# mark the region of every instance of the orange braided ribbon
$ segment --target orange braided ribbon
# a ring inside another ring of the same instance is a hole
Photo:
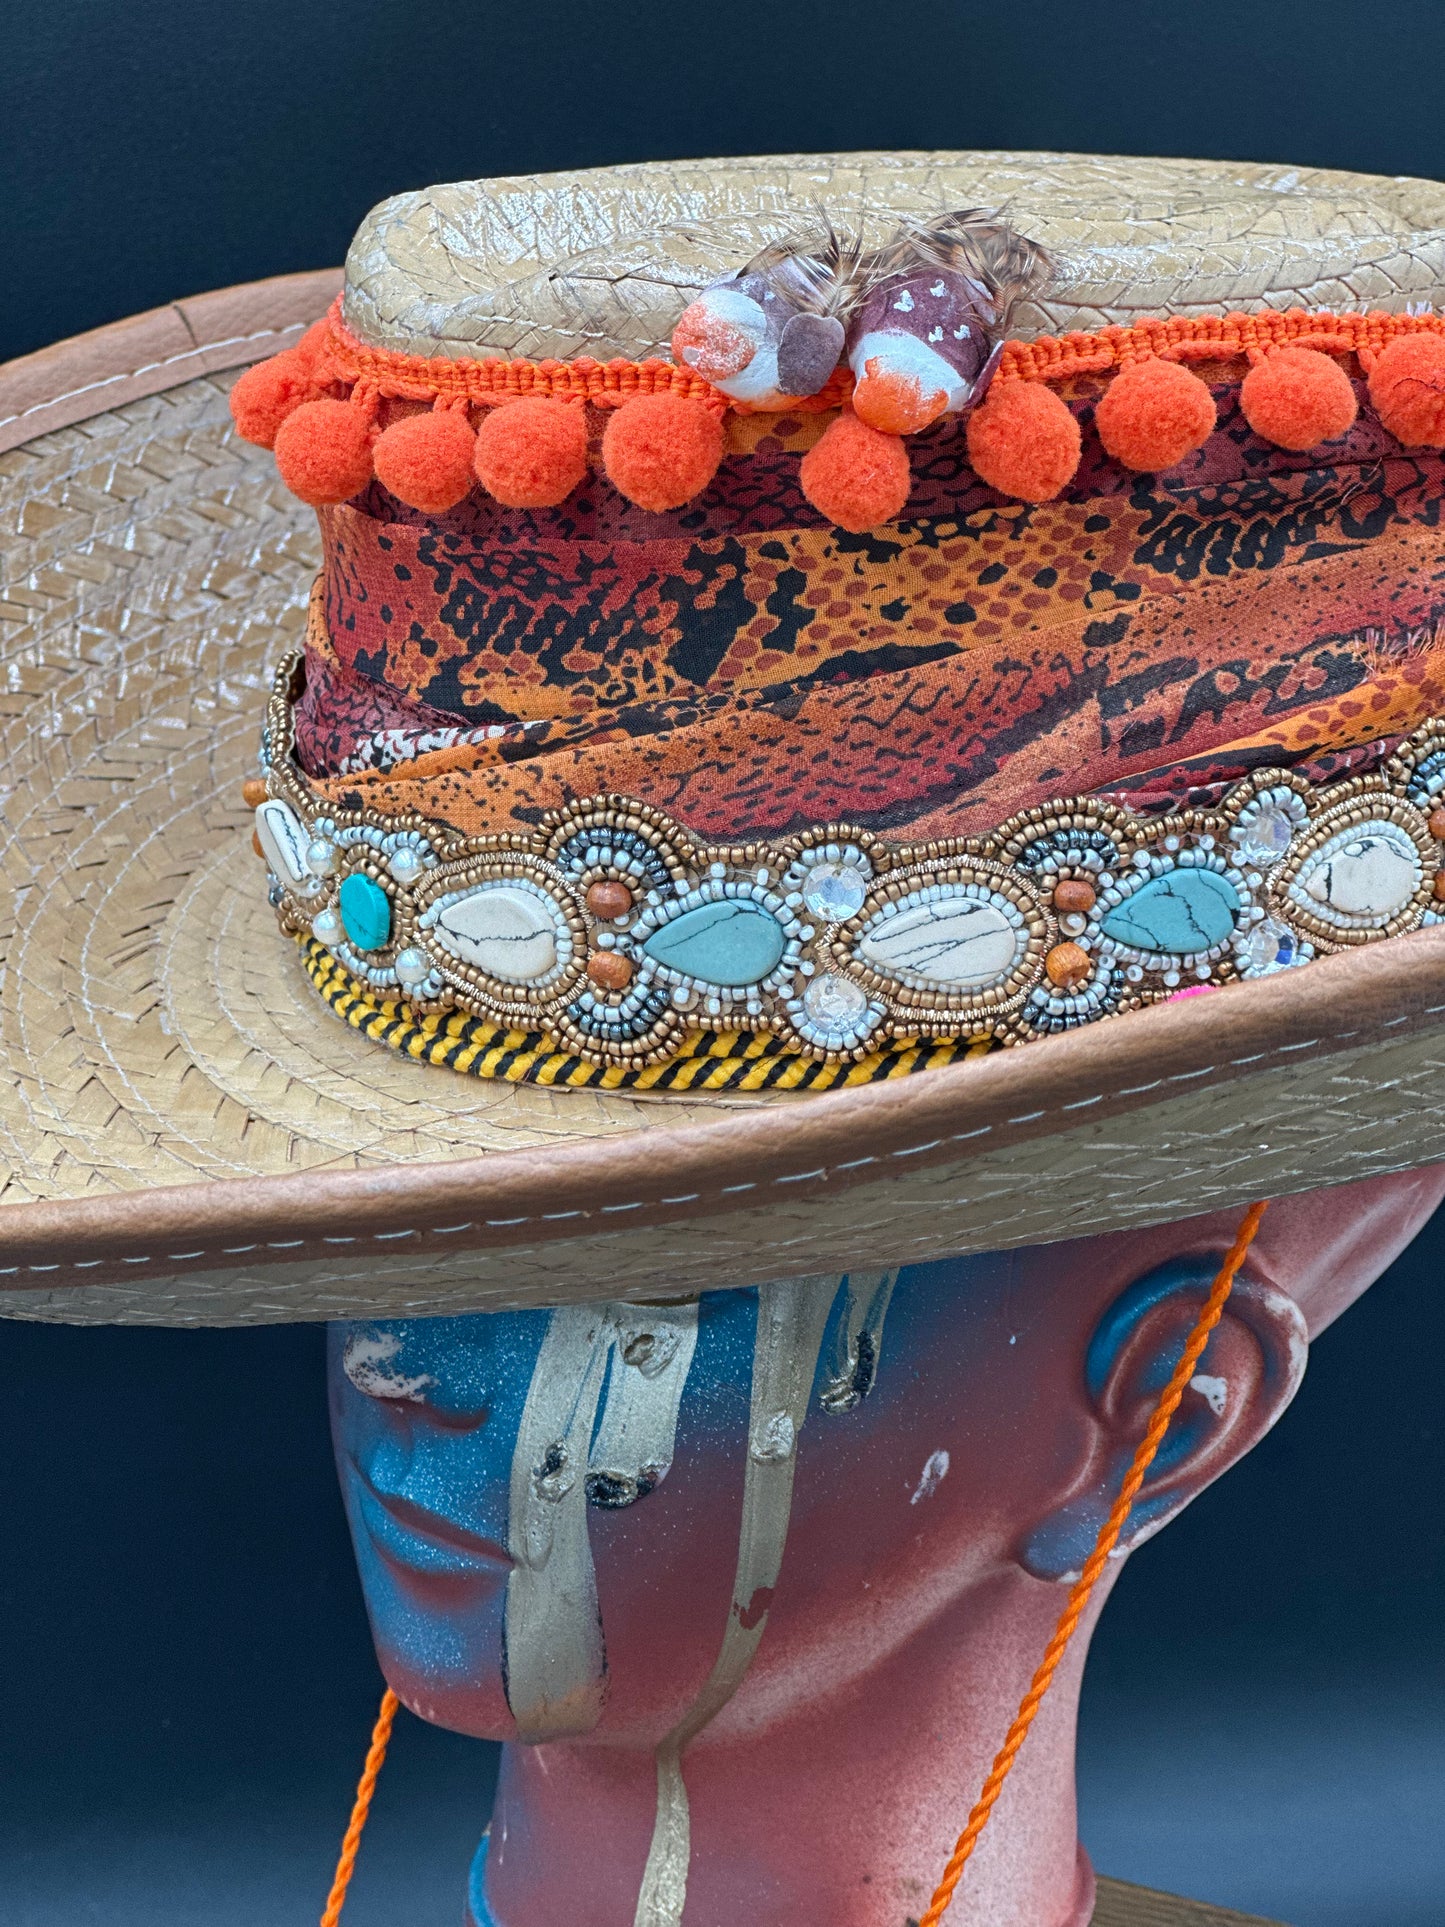
[[[338,1927],[379,1775],[384,1762],[399,1701],[397,1696],[389,1687],[383,1695],[357,1791],[348,1827],[344,1837],[332,1886],[318,1927]]]
[[[1143,358],[1228,361],[1242,356],[1253,362],[1272,349],[1288,345],[1309,347],[1331,354],[1355,353],[1367,371],[1376,356],[1397,337],[1408,334],[1445,334],[1445,316],[1397,314],[1380,311],[1339,315],[1330,312],[1293,309],[1148,319],[1129,327],[1117,326],[1007,342],[1001,357],[995,383],[1023,380],[1056,383],[1082,375],[1111,373]]]
[[[1357,356],[1364,371],[1391,341],[1405,334],[1445,334],[1445,314],[1345,313],[1293,309],[1147,319],[1134,324],[1007,342],[994,379],[997,385],[1024,380],[1058,384],[1083,375],[1108,375],[1148,356],[1179,361],[1258,361],[1273,349],[1290,344]],[[419,356],[365,344],[345,325],[339,296],[329,312],[322,362],[331,379],[342,384],[366,383],[386,397],[491,408],[526,396],[577,399],[605,409],[618,408],[635,396],[667,393],[701,401],[717,414],[766,412],[732,400],[693,371],[665,360],[528,359],[499,356],[476,359]],[[825,412],[846,406],[855,384],[851,371],[841,364],[815,396],[789,398],[787,413]]]
[[[1118,1497],[1074,1586],[1037,1670],[918,1927],[938,1927],[948,1909],[966,1865],[987,1822],[1123,1527],[1206,1345],[1221,1316],[1236,1277],[1255,1238],[1268,1201],[1260,1201],[1249,1208],[1172,1375],[1157,1404]]]

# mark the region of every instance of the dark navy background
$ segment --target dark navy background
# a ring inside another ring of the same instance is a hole
[[[1016,146],[1265,159],[1445,177],[1445,6],[1289,0],[1253,5],[1040,0],[995,9],[954,0],[735,0],[723,5],[425,5],[375,0],[9,0],[0,47],[0,359],[187,293],[340,260],[352,227],[377,198],[438,179],[679,155],[879,146]],[[329,1458],[318,1329],[190,1333],[51,1329],[0,1324],[0,1917],[11,1927],[301,1927],[319,1913],[379,1688]],[[1317,1927],[1445,1927],[1445,1296],[1440,1218],[1379,1286],[1320,1342],[1297,1404],[1262,1447],[1129,1565],[1095,1643],[1080,1738],[1083,1833],[1102,1870]],[[346,1919],[347,1927],[455,1927],[467,1860],[488,1808],[491,1750],[402,1719]]]

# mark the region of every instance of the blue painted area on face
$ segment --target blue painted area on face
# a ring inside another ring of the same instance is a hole
[[[338,1324],[329,1329],[329,1371],[335,1451],[363,1589],[378,1645],[414,1674],[443,1686],[496,1671],[506,1575],[511,1456],[548,1313],[516,1312],[501,1318],[476,1317]],[[345,1369],[350,1347],[355,1375],[373,1391],[361,1391]]]
[[[335,1453],[362,1585],[378,1648],[440,1692],[498,1677],[507,1574],[511,1469],[522,1413],[550,1312],[520,1311],[447,1318],[339,1323],[329,1329],[328,1354]],[[698,1350],[683,1401],[678,1450],[735,1454],[745,1433],[756,1318],[756,1294],[750,1290],[706,1293],[699,1306]]]
[[[484,1835],[473,1858],[469,1872],[467,1898],[468,1915],[463,1927],[495,1927],[495,1921],[486,1901],[485,1888],[486,1871],[490,1844],[490,1833]]]
[[[1153,1309],[1178,1294],[1187,1293],[1192,1301],[1208,1296],[1224,1254],[1201,1253],[1170,1260],[1139,1278],[1115,1299],[1096,1324],[1085,1355],[1085,1383],[1093,1402],[1100,1402],[1134,1332]],[[1099,1488],[1079,1496],[1041,1521],[1030,1536],[1022,1556],[1028,1569],[1041,1577],[1058,1578],[1079,1571],[1091,1552],[1099,1530],[1110,1511],[1134,1451],[1120,1450]],[[1126,1537],[1130,1541],[1180,1505],[1180,1493],[1168,1487],[1168,1475],[1197,1452],[1211,1420],[1207,1409],[1177,1413],[1158,1450],[1145,1483],[1131,1511]],[[1148,1396],[1162,1392],[1185,1349],[1188,1333],[1181,1330],[1176,1343],[1162,1348],[1144,1363],[1138,1377],[1138,1388]]]
[[[1089,1342],[1085,1364],[1085,1380],[1091,1398],[1098,1401],[1132,1333],[1152,1309],[1176,1293],[1197,1291],[1206,1297],[1213,1285],[1225,1256],[1222,1251],[1217,1254],[1203,1253],[1169,1260],[1138,1279],[1115,1299],[1100,1319]],[[1163,1351],[1151,1363],[1145,1378],[1146,1388],[1162,1390],[1184,1352],[1188,1333],[1181,1334],[1177,1348]]]

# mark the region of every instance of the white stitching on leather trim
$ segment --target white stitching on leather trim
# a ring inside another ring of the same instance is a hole
[[[458,1225],[364,1234],[358,1237],[322,1237],[315,1242],[326,1244],[392,1240],[403,1237],[452,1235],[475,1228],[473,1221]],[[1260,1062],[1269,1057],[1289,1054],[1359,1035],[1353,1030],[1274,1047],[1269,1051],[1225,1061],[1231,1066]],[[772,1186],[801,1182],[877,1162],[877,1156],[871,1156],[805,1172],[780,1175],[768,1181]],[[0,1267],[0,1277],[20,1272],[46,1273],[58,1270],[96,1268],[109,1261],[101,1259]],[[989,1125],[890,1153],[889,1157],[904,1157],[930,1150],[945,1142],[956,1143],[991,1134],[996,1127]],[[1184,1083],[1212,1073],[1219,1066],[1210,1066],[1121,1090],[1116,1095],[1142,1094],[1166,1084]],[[508,1228],[563,1216],[588,1215],[581,1212],[540,1214],[482,1221],[487,1228]],[[685,1196],[599,1207],[601,1212],[613,1213],[665,1204],[697,1201],[703,1194],[694,1193]],[[720,1187],[718,1197],[759,1189],[757,1181]],[[1059,1105],[1060,1114],[1099,1102],[1107,1094]],[[237,1247],[221,1247],[218,1256],[241,1255],[258,1250],[256,1243]],[[1029,1123],[1049,1114],[1045,1109],[1007,1121],[1011,1124]],[[152,1256],[122,1258],[122,1264],[143,1265],[159,1262]],[[267,1246],[273,1249],[301,1247],[313,1241],[303,1239]],[[1444,1003],[1423,1008],[1422,1016],[1445,1014]],[[1388,1020],[1380,1027],[1389,1028],[1409,1019]],[[208,1253],[202,1251],[184,1256],[204,1257]]]
[[[201,344],[181,353],[103,378],[33,404],[23,410],[0,419],[0,429],[33,415],[109,386],[128,381],[205,355],[213,350],[243,345],[305,329],[302,323],[292,323],[283,328],[271,328]]]

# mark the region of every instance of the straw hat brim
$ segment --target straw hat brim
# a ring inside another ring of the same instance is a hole
[[[0,1111],[8,1209],[0,1214],[0,1313],[92,1321],[219,1323],[471,1310],[595,1297],[666,1295],[884,1260],[901,1262],[1142,1225],[1445,1158],[1445,1124],[1433,1096],[1445,1058],[1445,930],[1423,931],[1284,975],[890,1084],[800,1098],[660,1098],[487,1083],[409,1062],[351,1032],[323,1007],[267,908],[242,802],[271,664],[300,635],[318,550],[310,515],[278,486],[269,456],[234,439],[226,405],[229,372],[293,340],[335,291],[335,273],[253,284],[137,318],[0,369],[0,634],[6,831]]]

